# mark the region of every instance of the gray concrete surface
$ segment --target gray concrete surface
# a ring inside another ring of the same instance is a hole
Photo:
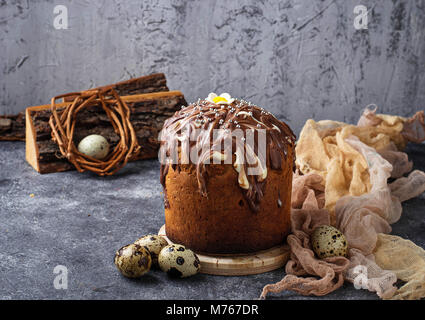
[[[169,80],[169,88],[181,90],[189,101],[194,101],[212,91],[219,93],[226,91],[237,97],[249,100],[268,109],[299,131],[307,118],[339,120],[349,122],[357,120],[360,110],[370,103],[376,103],[383,113],[409,115],[424,108],[425,92],[425,0],[277,0],[269,1],[247,0],[154,0],[145,1],[131,0],[75,0],[71,1],[49,0],[0,0],[0,114],[16,113],[28,106],[47,103],[53,95],[88,88],[155,72],[164,72]],[[370,12],[368,30],[356,30],[353,25],[354,17],[353,8],[359,4],[366,5]],[[56,5],[67,5],[69,17],[69,30],[56,30],[52,24],[55,17],[53,10]]]
[[[0,142],[0,299],[253,299],[258,298],[264,285],[279,281],[284,275],[284,270],[280,269],[260,275],[237,277],[210,276],[199,274],[191,278],[173,281],[160,271],[153,271],[139,280],[132,280],[122,277],[113,264],[114,253],[119,248],[145,234],[156,233],[164,221],[158,161],[153,160],[130,163],[115,176],[102,178],[90,173],[69,172],[44,175],[39,175],[24,161],[25,151],[24,143]],[[425,247],[425,221],[424,216],[425,194],[403,203],[404,212],[400,221],[393,225],[393,234],[412,240],[421,247]],[[377,299],[376,295],[364,290],[357,290],[349,283],[323,298],[305,298],[289,291],[271,295],[272,299]],[[53,283],[56,276],[52,271],[58,264],[68,267],[68,290],[55,290]],[[425,145],[409,146],[408,152],[417,169],[425,170]]]

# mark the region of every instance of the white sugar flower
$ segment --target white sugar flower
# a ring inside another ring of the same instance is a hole
[[[236,100],[229,95],[231,94],[226,93],[222,93],[222,94],[218,96],[216,93],[210,93],[206,99],[208,101],[212,103],[219,104],[224,104],[229,105]]]

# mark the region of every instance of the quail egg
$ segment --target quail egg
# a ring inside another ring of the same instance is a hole
[[[100,160],[105,159],[109,152],[109,144],[107,140],[101,135],[93,134],[86,137],[82,139],[78,145],[78,150],[79,152],[96,159]]]
[[[151,256],[148,249],[139,245],[135,244],[130,244],[123,247],[116,252],[114,262],[119,271],[125,276],[131,278],[136,278],[140,277],[149,271],[151,266],[152,262]]]
[[[159,255],[158,259],[159,265],[162,271],[166,272],[169,276],[179,278],[183,278],[188,277],[197,273],[200,271],[200,263],[199,259],[193,251],[184,247],[184,246],[176,244],[171,244],[173,245],[168,245],[162,249]]]
[[[317,256],[321,259],[329,257],[342,256],[346,256],[348,248],[347,241],[345,237],[339,230],[332,226],[323,225],[316,228],[313,232],[311,238],[313,249]]]
[[[154,266],[158,266],[158,258],[159,254],[164,247],[168,245],[168,242],[162,237],[158,235],[152,235],[147,235],[138,239],[133,243],[139,245],[143,247],[147,247],[151,255],[152,259],[152,263]]]

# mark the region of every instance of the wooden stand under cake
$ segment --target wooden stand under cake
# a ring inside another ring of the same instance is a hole
[[[284,266],[289,259],[290,255],[290,249],[288,244],[284,243],[283,244],[269,249],[247,254],[212,254],[196,253],[201,263],[201,273],[213,275],[233,276],[237,276],[259,274],[275,270]],[[169,244],[174,244],[166,237],[165,226],[164,224],[159,230],[158,235],[163,236]]]

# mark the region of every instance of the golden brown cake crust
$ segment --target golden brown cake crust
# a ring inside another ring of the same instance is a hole
[[[194,165],[183,166],[179,172],[170,167],[166,179],[166,183],[169,205],[165,210],[166,232],[169,239],[176,243],[183,244],[195,251],[209,253],[247,253],[267,249],[283,243],[290,230],[290,204],[292,185],[292,172],[293,150],[289,151],[286,162],[281,171],[271,170],[265,184],[264,198],[261,200],[259,212],[253,212],[248,205],[237,182],[237,174],[231,165],[210,165],[208,169],[209,176],[207,188],[209,190],[208,197],[203,197],[199,190]]]
[[[160,157],[161,165],[161,182],[164,188],[164,202],[167,237],[174,242],[184,245],[198,252],[209,253],[247,253],[267,249],[283,243],[290,229],[290,215],[292,175],[295,153],[295,136],[288,126],[263,109],[242,100],[236,100],[227,106],[204,100],[183,108],[165,122],[162,132]],[[186,149],[179,144],[184,140],[188,141],[190,134],[189,150],[198,152],[200,161],[194,162],[180,161],[188,155],[181,152]],[[226,138],[231,139],[232,146],[230,150],[216,151],[215,147],[220,146]],[[258,133],[258,140],[248,146],[248,132]],[[255,162],[238,162],[245,155],[240,151],[246,146],[246,155]],[[218,163],[205,161],[213,157],[222,158]],[[249,173],[251,167],[260,168],[255,174]],[[192,132],[200,132],[199,136],[192,141]],[[215,129],[220,129],[218,136],[213,134]],[[264,147],[265,151],[257,153],[257,149]],[[261,141],[259,137],[260,133],[265,135]]]

